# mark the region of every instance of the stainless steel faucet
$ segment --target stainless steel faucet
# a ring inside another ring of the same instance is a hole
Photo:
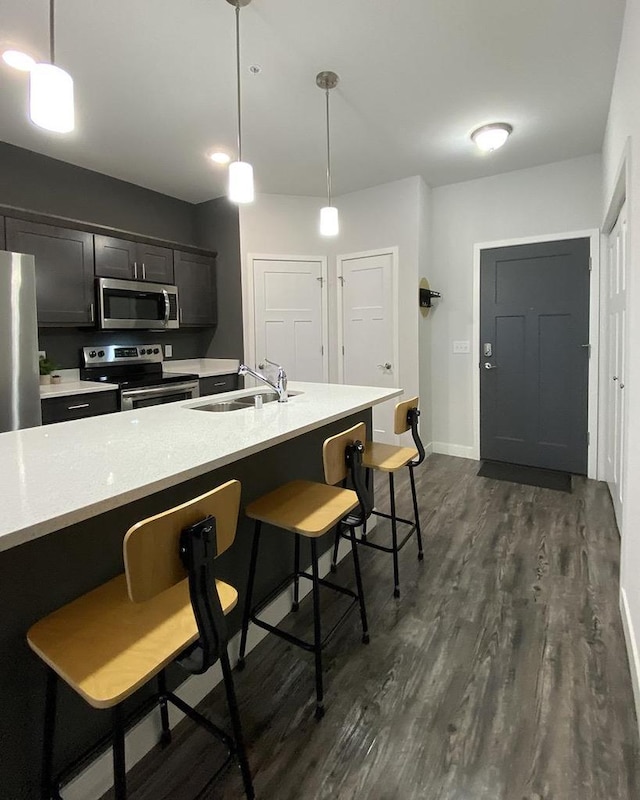
[[[254,378],[263,382],[275,390],[278,395],[278,402],[283,403],[288,402],[287,385],[288,382],[286,373],[283,367],[265,358],[264,361],[273,366],[278,367],[278,372],[276,382],[273,382],[263,374],[243,364],[240,365],[238,373],[241,376],[249,375]]]

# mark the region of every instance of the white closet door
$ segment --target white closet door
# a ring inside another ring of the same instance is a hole
[[[325,343],[326,265],[322,259],[255,258],[253,264],[255,323],[255,352],[258,365],[265,358],[283,365],[290,380],[321,382],[328,380],[328,355]]]

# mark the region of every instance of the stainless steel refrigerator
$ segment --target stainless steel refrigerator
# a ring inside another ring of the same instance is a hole
[[[39,383],[38,341],[36,305],[35,261],[32,255],[0,251],[0,433],[41,425],[41,413]]]

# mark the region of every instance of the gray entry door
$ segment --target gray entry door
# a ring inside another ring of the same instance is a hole
[[[587,473],[588,371],[589,359],[589,275],[590,239],[569,240],[483,250],[481,255],[480,296],[480,454],[481,458],[580,474]]]

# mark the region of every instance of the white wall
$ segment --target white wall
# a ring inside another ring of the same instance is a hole
[[[627,406],[627,420],[625,497],[622,524],[621,581],[621,604],[630,657],[638,714],[640,718],[640,662],[637,657],[640,646],[640,493],[636,490],[640,483],[640,362],[636,355],[635,344],[640,345],[640,277],[638,273],[640,246],[640,152],[640,104],[638,100],[638,77],[640,73],[640,0],[627,0],[623,33],[603,152],[604,198],[602,209],[602,218],[608,214],[617,173],[628,141],[630,154],[627,187],[627,208],[631,234],[627,291],[627,312],[628,328],[626,373],[624,377]]]
[[[477,354],[452,355],[453,340],[472,340],[472,286],[473,248],[476,243],[547,234],[567,232],[599,227],[601,216],[601,158],[595,155],[437,188],[432,191],[431,265],[428,277],[433,289],[442,292],[442,299],[430,315],[432,342],[431,356],[432,416],[434,451],[471,457],[473,452],[472,364],[477,363]]]
[[[240,220],[241,249],[244,275],[249,267],[247,256],[251,253],[286,255],[323,255],[328,257],[328,272],[330,380],[337,378],[337,350],[336,265],[337,255],[395,246],[399,248],[399,302],[400,358],[398,382],[408,392],[419,393],[419,342],[417,289],[420,271],[420,252],[423,257],[427,251],[427,210],[430,191],[420,177],[413,177],[338,197],[334,201],[339,210],[341,231],[336,239],[325,239],[318,234],[319,208],[326,203],[324,198],[297,197],[274,195],[259,195],[253,205],[241,207]]]

